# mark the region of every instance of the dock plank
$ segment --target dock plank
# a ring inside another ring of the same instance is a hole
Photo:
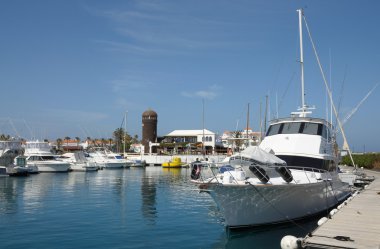
[[[367,188],[363,190],[350,201],[331,218],[325,223],[317,228],[308,236],[303,241],[303,245],[307,248],[380,248],[380,172],[366,171],[367,175],[371,175],[375,176],[375,180],[369,184]]]

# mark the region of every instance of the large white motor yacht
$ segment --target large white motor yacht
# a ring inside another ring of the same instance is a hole
[[[51,150],[51,146],[46,142],[42,142],[38,141],[27,141],[25,145],[25,151],[24,155],[26,156],[27,165],[33,166],[37,166],[39,172],[69,172],[70,163],[57,160],[50,150]]]
[[[303,73],[301,73],[302,93],[302,107],[287,118],[272,120],[265,137],[258,147],[248,147],[245,151],[230,157],[229,164],[233,167],[222,173],[199,167],[193,167],[191,173],[192,181],[197,184],[201,190],[210,194],[216,203],[225,219],[225,225],[231,228],[288,222],[321,213],[337,205],[351,194],[351,190],[348,184],[342,182],[338,176],[337,164],[339,159],[336,143],[331,124],[323,119],[308,117],[311,113],[310,109],[305,105],[303,87]],[[302,10],[299,10],[300,36],[302,38]],[[303,65],[303,58],[301,57],[301,65]]]

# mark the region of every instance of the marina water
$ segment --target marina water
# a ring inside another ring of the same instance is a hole
[[[18,248],[89,248],[93,249],[102,248],[280,248],[280,240],[284,235],[303,236],[315,226],[317,218],[302,223],[243,230],[230,230],[225,228],[222,219],[211,197],[206,193],[199,193],[198,189],[189,181],[190,169],[167,169],[152,167],[111,170],[103,170],[96,172],[45,173],[26,177],[0,177],[0,247],[9,249]]]

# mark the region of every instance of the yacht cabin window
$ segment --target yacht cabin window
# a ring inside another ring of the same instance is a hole
[[[266,135],[267,136],[269,136],[279,134],[300,134],[317,135],[321,136],[329,141],[331,141],[331,136],[330,138],[329,132],[331,135],[331,133],[328,128],[324,125],[319,123],[299,122],[286,122],[288,123],[283,123],[275,124],[270,126]]]
[[[290,123],[284,123],[283,125],[282,134],[295,134],[300,133],[301,122],[292,122]]]

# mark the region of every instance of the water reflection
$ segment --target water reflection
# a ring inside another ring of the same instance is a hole
[[[147,220],[149,225],[155,225],[156,220],[157,216],[156,199],[156,184],[155,179],[151,176],[149,176],[145,170],[143,176],[142,174],[141,188],[142,204],[141,209],[143,217]]]
[[[17,208],[17,182],[13,181],[13,179],[9,177],[2,177],[4,178],[0,178],[0,215],[9,213],[13,213],[16,212]]]
[[[237,229],[230,229],[226,228],[224,233],[222,233],[219,243],[212,247],[217,248],[236,249],[234,248],[245,249],[260,248],[265,249],[280,248],[280,243],[282,238],[287,235],[291,235],[297,237],[305,237],[307,233],[308,233],[317,227],[317,222],[320,217],[313,217],[313,218],[300,221],[293,223],[289,223],[277,225],[269,226],[262,226],[253,228]]]
[[[132,169],[106,170],[95,172],[72,172],[65,174],[42,174],[30,176],[26,178],[0,178],[0,229],[5,237],[9,237],[16,232],[25,232],[24,244],[31,243],[30,248],[48,248],[54,247],[57,238],[68,238],[66,248],[136,248],[143,247],[141,241],[148,244],[147,247],[152,248],[279,248],[281,238],[286,235],[303,236],[307,233],[298,226],[288,224],[278,227],[266,227],[261,229],[231,230],[225,230],[221,216],[209,194],[201,193],[190,181],[190,171],[186,169],[163,169],[159,167],[148,167],[144,169]],[[310,226],[315,226],[316,221],[301,223],[306,229],[311,230]],[[103,240],[105,234],[113,239]],[[39,240],[35,239],[36,234],[41,236]],[[39,247],[36,241],[44,242]],[[35,235],[31,236],[29,231],[34,231]],[[107,244],[110,240],[114,244]],[[148,233],[149,239],[145,238]]]

